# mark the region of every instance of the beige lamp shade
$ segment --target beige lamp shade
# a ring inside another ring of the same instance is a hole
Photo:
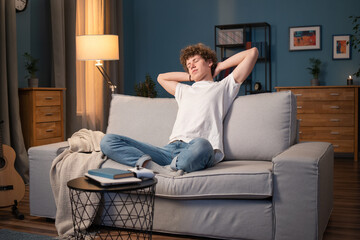
[[[76,37],[76,52],[77,60],[118,60],[119,58],[118,35],[81,35]]]

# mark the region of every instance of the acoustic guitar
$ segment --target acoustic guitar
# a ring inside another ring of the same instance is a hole
[[[3,120],[0,123],[0,207],[4,207],[13,206],[13,210],[14,214],[18,215],[16,206],[19,201],[24,197],[25,191],[25,185],[21,177],[15,169],[14,164],[16,155],[14,150],[9,146],[2,143],[2,128]],[[20,218],[22,216],[17,216]]]

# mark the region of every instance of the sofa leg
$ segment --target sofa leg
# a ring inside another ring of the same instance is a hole
[[[51,218],[46,218],[46,222],[51,222],[51,223],[55,222],[55,219]]]

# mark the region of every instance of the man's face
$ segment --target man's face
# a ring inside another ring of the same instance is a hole
[[[187,59],[186,64],[188,71],[191,76],[191,79],[195,81],[207,80],[211,80],[212,78],[209,79],[209,73],[211,78],[211,71],[212,61],[205,61],[200,55],[196,55]]]

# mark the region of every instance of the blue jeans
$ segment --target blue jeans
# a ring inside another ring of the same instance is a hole
[[[171,168],[175,170],[182,170],[186,172],[192,172],[213,166],[214,160],[214,152],[212,146],[208,140],[201,138],[194,139],[188,143],[177,141],[171,143],[163,147],[156,147],[127,137],[114,134],[106,134],[101,141],[100,145],[103,153],[113,160],[126,165],[132,166],[136,166],[137,160],[145,155],[149,155],[154,162],[162,166],[171,165]]]

